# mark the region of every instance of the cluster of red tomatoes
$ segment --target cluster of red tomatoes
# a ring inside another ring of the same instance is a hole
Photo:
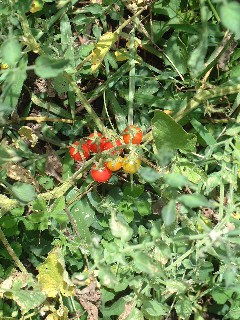
[[[120,155],[123,153],[123,149],[127,148],[128,150],[130,144],[137,145],[141,143],[143,137],[143,133],[139,127],[134,125],[129,125],[124,131],[122,136],[122,140],[120,139],[109,140],[100,133],[96,132],[90,134],[87,139],[83,142],[77,141],[72,144],[69,149],[70,155],[75,161],[79,161],[81,162],[90,158],[91,153],[97,153],[101,155],[100,160],[98,164],[94,164],[91,170],[91,174],[93,179],[98,182],[105,182],[109,180],[112,175],[112,172],[118,171],[122,168],[124,172],[132,174],[137,172],[140,167],[141,162],[139,158],[135,152],[131,152],[123,157]],[[110,152],[104,152],[108,150]]]

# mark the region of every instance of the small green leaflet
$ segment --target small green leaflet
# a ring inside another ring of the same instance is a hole
[[[179,150],[185,153],[191,152],[195,152],[196,140],[196,136],[193,134],[188,134],[179,124],[174,121],[172,117],[168,115],[161,111],[155,111],[154,116],[152,121],[153,129],[152,128],[154,142],[158,151],[170,151],[168,152]]]

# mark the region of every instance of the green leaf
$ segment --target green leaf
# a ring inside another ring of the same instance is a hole
[[[33,185],[27,183],[17,182],[11,187],[11,190],[15,197],[20,201],[24,203],[27,203],[36,199],[36,194]]]
[[[167,41],[166,55],[171,59],[171,60],[173,64],[174,64],[181,74],[185,74],[187,72],[187,68],[188,56],[187,51],[182,41],[179,41],[179,37],[174,35]],[[171,65],[171,64],[168,59],[165,58],[165,64],[167,65]]]
[[[181,319],[188,320],[191,315],[192,311],[192,303],[186,295],[185,297],[184,295],[183,300],[178,300],[175,304],[175,308],[179,319]]]
[[[240,37],[240,18],[239,20],[240,5],[239,3],[235,1],[230,1],[232,2],[225,2],[221,5],[220,10],[220,14],[221,20],[224,26],[239,37]]]
[[[148,201],[144,199],[144,200],[142,199],[138,199],[140,200],[136,200],[135,204],[139,214],[142,216],[145,216],[151,214],[151,205]]]
[[[183,176],[179,174],[173,173],[169,173],[171,174],[166,174],[164,177],[165,182],[170,186],[174,188],[179,188],[183,187],[187,185],[189,185],[189,181]]]
[[[174,151],[178,149],[185,152],[194,152],[196,143],[196,136],[192,134],[189,134],[177,123],[168,115],[161,111],[155,111],[154,116],[152,121],[153,129],[153,136],[156,147],[159,152],[164,152],[167,150]]]
[[[112,319],[111,315],[112,316],[114,315],[118,316],[124,311],[124,307],[126,303],[126,301],[122,298],[121,298],[116,301],[117,302],[112,303],[110,307],[106,308],[107,307],[102,307],[101,313],[103,314],[103,319]]]
[[[9,161],[16,162],[20,161],[21,159],[17,153],[17,151],[15,149],[11,148],[8,146],[2,143],[0,147],[0,165],[2,165],[7,162]],[[1,108],[1,104],[0,106]]]
[[[55,202],[52,209],[51,208],[50,216],[55,219],[59,224],[64,223],[68,221],[69,221],[68,217],[65,211],[64,210],[66,205],[65,204],[65,197],[61,196],[63,197],[58,198]]]
[[[168,204],[162,209],[162,217],[165,225],[168,227],[173,224],[176,220],[177,214],[176,205],[176,201],[174,200],[170,200]]]
[[[208,202],[207,198],[200,194],[194,193],[192,194],[186,195],[182,195],[177,198],[177,200],[184,204],[186,207],[193,208],[201,207],[202,206],[209,207],[210,205],[209,200]]]
[[[97,212],[102,213],[106,212],[105,211],[105,208],[102,206],[103,202],[102,198],[101,198],[97,192],[93,191],[89,192],[88,191],[87,196],[89,201],[91,205],[95,208]]]
[[[152,277],[162,275],[162,270],[160,269],[160,265],[154,264],[152,258],[144,253],[140,252],[137,252],[132,254],[134,260],[134,264],[137,269],[141,272],[143,272],[147,274]]]
[[[138,172],[141,176],[146,182],[152,183],[158,180],[162,177],[162,174],[159,173],[155,170],[149,167],[141,167]]]
[[[185,177],[190,181],[197,184],[199,182],[206,182],[208,177],[205,172],[205,171],[195,164],[190,162],[186,159],[184,158],[180,158],[175,164],[173,168],[173,172],[176,173],[178,173]]]
[[[159,317],[165,315],[166,313],[165,309],[161,303],[155,300],[144,300],[143,304],[143,308],[144,314],[145,312],[148,316]]]
[[[212,263],[208,261],[205,261],[201,263],[201,266],[198,273],[198,279],[201,281],[210,281],[212,272],[214,271],[213,265]]]
[[[168,294],[172,294],[174,293],[178,294],[182,294],[186,292],[188,289],[188,285],[182,281],[172,280],[166,280],[165,283],[166,287],[166,291]]]
[[[142,313],[139,309],[135,308],[134,307],[131,311],[131,312],[126,319],[127,320],[144,320],[144,317]]]
[[[125,185],[123,192],[124,196],[129,196],[134,198],[138,198],[144,191],[144,185],[140,184],[131,184],[129,183]]]
[[[21,12],[21,13],[25,13],[29,11],[31,7],[33,0],[25,0],[23,1],[16,1],[14,4],[14,9],[15,9]]]
[[[195,119],[193,119],[190,121],[194,128],[197,132],[207,144],[208,145],[210,146],[218,144],[217,143],[217,142],[211,134],[200,122]]]
[[[133,203],[127,200],[122,200],[117,207],[119,212],[121,212],[125,220],[129,223],[131,223],[133,221],[134,217],[134,208]]]
[[[14,300],[20,308],[23,314],[27,313],[29,310],[34,309],[38,307],[45,301],[46,297],[44,293],[41,290],[38,284],[33,280],[31,275],[14,272],[11,276],[1,283],[0,288],[0,293],[7,297],[6,298]]]
[[[37,58],[35,64],[35,71],[38,76],[44,78],[48,78],[55,77],[59,75],[64,71],[67,66],[69,61],[64,59],[53,59],[46,56],[41,56]]]
[[[73,207],[71,208],[70,212],[74,220],[75,225],[79,234],[82,240],[83,239],[89,246],[91,243],[91,234],[89,230],[89,226],[93,223],[95,215],[94,211],[91,207],[89,203],[87,198],[82,198],[81,200],[77,201]]]
[[[42,288],[42,290],[48,297],[53,298],[57,296],[60,293],[65,296],[72,296],[74,292],[74,287],[70,280],[67,272],[65,268],[65,264],[63,256],[60,248],[54,248],[48,255],[44,263],[40,264],[37,268],[38,272],[39,272],[37,276],[39,282]]]
[[[47,230],[49,226],[49,214],[46,212],[34,212],[24,218],[22,218],[22,220],[27,230],[39,230],[44,231],[42,230]]]
[[[119,216],[117,217],[113,214],[112,214],[109,224],[111,231],[114,237],[119,238],[122,240],[126,242],[130,240],[132,238],[133,232],[133,231],[124,220]]]
[[[203,2],[200,6],[200,12],[202,23],[201,27],[201,31],[199,33],[199,43],[197,47],[195,45],[192,49],[192,51],[188,61],[188,65],[191,69],[193,76],[197,76],[202,70],[204,67],[204,63],[205,57],[207,53],[208,47],[208,33],[209,27],[208,29],[209,10],[205,3]]]
[[[1,109],[1,113],[2,111],[4,115],[8,115],[13,111],[17,104],[21,93],[22,91],[23,84],[26,78],[26,73],[27,61],[26,56],[20,60],[18,68],[9,72],[6,78],[3,89],[3,95],[2,102],[4,106],[4,109]]]
[[[226,317],[224,317],[225,319],[238,320],[240,319],[240,307],[231,307],[230,311],[226,314]]]
[[[213,299],[218,303],[216,304],[224,304],[231,299],[232,295],[234,291],[230,289],[222,288],[217,288],[211,292],[211,295]]]
[[[21,56],[21,46],[17,39],[12,37],[13,38],[8,38],[8,39],[4,41],[1,47],[1,51],[2,59],[4,62],[10,66],[15,66],[16,64],[19,60]]]

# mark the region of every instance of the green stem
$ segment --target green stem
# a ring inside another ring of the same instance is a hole
[[[75,93],[82,104],[90,116],[91,116],[97,127],[101,132],[103,132],[105,128],[104,125],[93,109],[90,104],[81,91],[73,79],[69,74],[65,72],[64,75],[67,79],[69,82]]]
[[[207,0],[210,7],[218,23],[221,21],[221,20],[216,10],[211,1],[212,0]]]
[[[1,228],[0,229],[0,239],[2,242],[4,246],[15,263],[22,273],[28,273],[28,272],[13,250],[10,245]]]
[[[40,46],[40,43],[37,42],[31,32],[28,21],[25,15],[24,14],[18,15],[18,16],[22,29],[24,36],[24,41],[30,50],[36,53],[38,53],[42,54],[43,52]]]
[[[223,87],[214,88],[216,89],[204,90],[199,90],[199,91],[188,103],[185,108],[182,109],[177,112],[173,117],[173,119],[177,122],[181,120],[183,118],[189,113],[197,108],[205,101],[216,97],[221,96],[232,94],[240,92],[240,84],[236,85]]]
[[[131,125],[133,124],[133,112],[134,106],[135,86],[135,50],[134,46],[135,34],[135,25],[130,34],[130,44],[129,48],[130,52],[130,58],[129,63],[130,67],[129,76],[129,92],[128,111],[128,124]]]
[[[219,60],[221,56],[225,53],[233,41],[234,39],[234,35],[232,35],[226,43],[221,50],[210,63],[208,63],[206,67],[202,70],[200,74],[197,75],[197,78],[200,79],[211,69],[214,67]]]

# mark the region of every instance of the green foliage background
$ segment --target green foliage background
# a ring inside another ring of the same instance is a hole
[[[0,190],[0,319],[122,319],[134,320],[149,319],[188,319],[201,320],[211,316],[221,319],[240,319],[239,230],[239,178],[240,144],[239,132],[240,70],[239,64],[240,52],[240,4],[236,1],[217,0],[93,1],[85,3],[74,0],[49,0],[35,1],[35,13],[32,1],[3,0],[0,4],[0,91]],[[118,171],[106,184],[96,184],[88,173],[94,162],[108,159],[108,152],[96,155],[77,167],[67,151],[72,142],[86,137],[95,130],[100,131],[110,139],[115,139],[132,122],[140,126],[145,136],[141,146],[129,146],[143,161],[140,169],[133,177]],[[104,42],[106,32],[110,38]]]

